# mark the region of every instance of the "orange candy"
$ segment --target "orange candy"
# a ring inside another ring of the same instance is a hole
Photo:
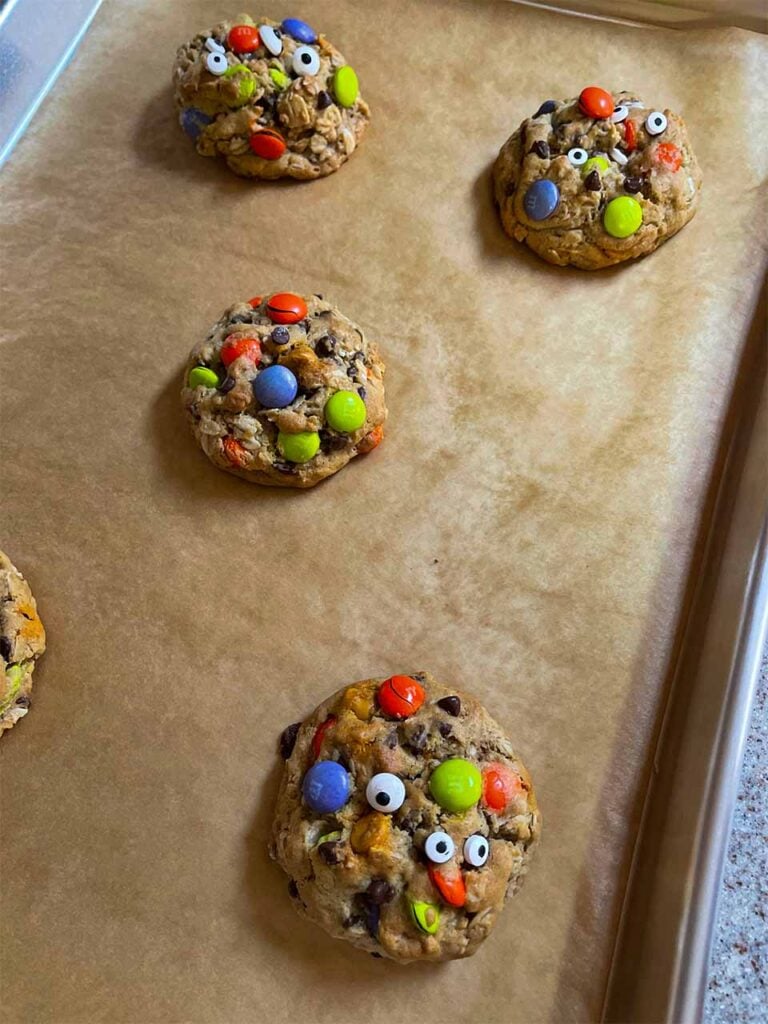
[[[579,107],[584,114],[595,119],[608,119],[613,113],[615,108],[613,99],[610,93],[599,87],[592,86],[583,89],[579,97]]]
[[[636,129],[633,121],[627,119],[624,123],[624,147],[627,153],[630,153],[634,151],[636,144]]]
[[[483,803],[493,811],[503,811],[514,796],[521,791],[520,778],[504,765],[500,763],[494,763],[483,768]]]
[[[271,296],[266,307],[267,314],[274,323],[281,324],[291,324],[296,323],[307,316],[307,305],[301,296],[293,293],[278,293]]]
[[[403,719],[409,717],[418,711],[425,699],[425,692],[422,686],[410,676],[396,675],[381,683],[377,693],[377,698],[380,709],[390,718]]]
[[[228,461],[234,466],[240,468],[244,468],[248,462],[248,457],[247,452],[243,445],[233,437],[227,436],[222,441],[223,451]]]
[[[663,142],[656,146],[654,155],[657,162],[661,163],[669,169],[675,171],[679,170],[682,165],[682,155],[678,147],[671,143],[667,142]]]
[[[430,879],[439,892],[444,901],[452,906],[460,907],[464,906],[466,899],[466,888],[462,873],[456,866],[449,864],[439,868],[430,864],[428,871]]]
[[[379,445],[383,438],[384,431],[382,425],[378,425],[366,435],[361,440],[357,445],[357,451],[361,454],[367,454]]]
[[[286,144],[282,136],[278,132],[267,129],[258,132],[250,136],[249,141],[250,147],[254,154],[264,159],[271,160],[275,160],[280,158],[286,150]]]
[[[254,297],[248,300],[248,304],[253,308],[257,308],[261,304],[263,300],[263,296],[257,296],[259,297]]]
[[[325,721],[318,726],[313,737],[311,745],[312,753],[315,760],[320,756],[323,741],[325,734],[337,721],[336,716],[329,716]]]
[[[227,367],[237,358],[245,356],[255,364],[259,363],[261,356],[261,348],[260,341],[256,338],[235,335],[231,335],[225,341],[220,353],[223,364]]]
[[[258,30],[254,26],[246,25],[235,25],[229,32],[227,38],[228,47],[235,53],[240,54],[252,52],[260,46],[261,42]]]

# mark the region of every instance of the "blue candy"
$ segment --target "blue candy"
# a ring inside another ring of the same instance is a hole
[[[349,799],[350,791],[350,778],[348,773],[338,762],[325,760],[315,763],[304,776],[302,787],[303,798],[309,808],[319,814],[333,813],[341,809]]]
[[[282,23],[282,29],[299,42],[306,44],[311,44],[316,42],[318,37],[315,31],[307,24],[299,19],[293,18],[287,18]]]
[[[298,389],[297,379],[291,370],[284,366],[275,364],[263,369],[251,383],[256,400],[263,406],[267,408],[282,408],[288,405],[295,399]]]
[[[180,117],[180,123],[184,131],[191,139],[196,140],[199,136],[204,128],[215,119],[194,107],[190,107],[183,110]]]
[[[548,100],[543,102],[533,117],[536,118],[544,114],[547,114],[553,112],[557,106],[556,100]]]
[[[559,189],[555,183],[547,179],[540,179],[532,183],[526,192],[523,202],[523,207],[526,214],[531,220],[539,221],[547,219],[555,210],[559,204],[560,196]]]

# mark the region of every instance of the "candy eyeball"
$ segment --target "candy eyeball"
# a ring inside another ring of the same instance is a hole
[[[490,851],[488,840],[482,835],[476,834],[468,837],[464,844],[463,854],[465,862],[471,866],[478,868],[483,866],[487,862]]]
[[[259,27],[259,33],[261,41],[269,53],[273,56],[278,56],[282,53],[283,47],[282,36],[280,30],[270,26],[264,25]]]
[[[668,124],[666,116],[661,111],[653,111],[645,121],[645,128],[649,135],[656,136],[664,132]]]
[[[292,66],[295,73],[299,75],[310,76],[317,75],[320,69],[320,60],[319,55],[315,49],[305,45],[301,45],[295,50],[292,60]]]
[[[623,104],[616,107],[610,119],[612,123],[621,123],[627,118],[629,110],[627,106]]]
[[[586,150],[580,147],[575,147],[568,150],[567,157],[572,166],[579,167],[585,164],[589,158],[589,156]]]
[[[221,76],[225,74],[228,68],[228,63],[224,52],[210,52],[206,58],[206,66],[208,71],[215,76]]]
[[[428,836],[424,845],[424,851],[428,859],[432,862],[438,864],[442,864],[448,861],[453,857],[455,850],[455,845],[452,839],[447,833],[440,831],[435,831]]]
[[[366,788],[366,797],[371,807],[385,813],[393,813],[401,807],[405,799],[406,794],[404,785],[399,777],[391,773],[378,773],[372,777]]]
[[[208,37],[205,42],[205,48],[212,53],[219,53],[223,54],[226,52],[224,47],[214,39],[212,37]]]

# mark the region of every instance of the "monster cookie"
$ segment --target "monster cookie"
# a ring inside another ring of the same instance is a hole
[[[244,15],[200,34],[178,50],[173,75],[175,98],[181,125],[201,156],[222,156],[235,174],[268,180],[284,176],[308,180],[332,173],[353,154],[369,120],[369,108],[359,93],[357,73],[329,41],[304,22],[290,17],[280,24],[264,18],[256,22]]]
[[[548,100],[520,126],[501,149],[493,171],[495,197],[505,231],[551,263],[595,270],[649,253],[686,225],[696,212],[702,177],[682,119],[672,112],[650,108],[632,92],[609,93],[599,87],[587,87],[575,100]]]
[[[328,302],[317,295],[306,297],[286,292],[234,304],[212,328],[204,342],[193,349],[184,373],[183,402],[196,439],[214,464],[255,483],[307,488],[341,469],[353,456],[368,453],[381,442],[386,414],[383,380],[384,367],[375,344],[367,340],[361,329]]]
[[[37,612],[36,604],[26,580],[5,555],[0,551],[0,734],[15,725],[18,720],[26,715],[29,708],[33,669],[36,659],[45,651],[45,632]]]
[[[519,888],[540,831],[540,818],[530,776],[499,727],[475,699],[440,684],[427,673],[354,683],[326,700],[302,723],[287,727],[280,740],[281,753],[286,762],[278,798],[270,852],[290,876],[289,891],[296,908],[332,934],[371,952],[399,961],[455,959],[473,954],[490,932],[506,898]]]

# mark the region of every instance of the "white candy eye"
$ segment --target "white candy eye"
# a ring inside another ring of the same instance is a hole
[[[270,54],[274,56],[278,56],[282,53],[283,47],[282,38],[280,32],[271,26],[263,25],[258,28],[260,38],[263,44]]]
[[[481,867],[487,862],[490,850],[488,840],[482,835],[476,834],[468,837],[464,844],[464,860],[472,867]]]
[[[667,126],[667,117],[661,112],[657,111],[653,111],[645,121],[645,128],[649,135],[654,136],[658,135],[664,132]]]
[[[366,788],[366,797],[370,805],[377,810],[387,813],[393,813],[401,807],[405,799],[405,787],[400,778],[390,773],[378,773],[372,777]]]
[[[610,119],[614,123],[621,123],[628,117],[628,107],[625,105],[617,105]]]
[[[209,51],[213,53],[219,53],[223,54],[226,52],[224,47],[211,37],[208,37],[205,42],[205,48]]]
[[[455,846],[453,841],[449,835],[441,831],[435,831],[428,836],[424,845],[424,851],[429,860],[435,863],[440,864],[445,863],[451,859],[455,850]]]
[[[589,157],[587,152],[584,148],[576,147],[569,150],[567,154],[567,158],[572,165],[576,167],[580,167],[586,163]]]
[[[293,70],[296,74],[308,76],[313,76],[317,74],[320,68],[320,60],[319,55],[316,50],[308,46],[303,45],[298,47],[293,54],[292,63]]]
[[[215,52],[210,52],[206,58],[206,65],[209,72],[214,75],[219,76],[223,75],[227,71],[228,65],[226,57],[223,53]]]

